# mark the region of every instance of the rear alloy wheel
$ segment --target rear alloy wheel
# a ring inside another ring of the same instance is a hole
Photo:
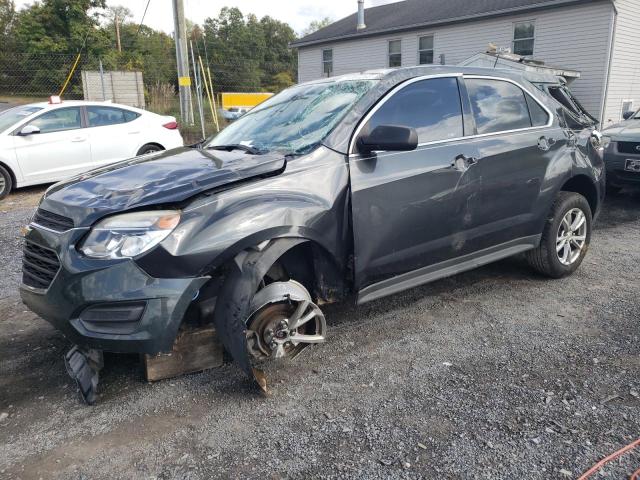
[[[559,227],[556,240],[556,251],[561,264],[569,266],[576,262],[580,257],[583,250],[586,244],[586,237],[587,225],[586,216],[584,212],[578,208],[575,208],[566,213]]]
[[[552,207],[551,213],[545,225],[540,244],[537,248],[527,253],[527,258],[531,266],[539,272],[553,278],[560,278],[571,274],[578,268],[587,252],[591,235],[592,214],[589,204],[583,196],[577,193],[569,192],[560,192]]]
[[[0,200],[6,197],[10,192],[13,186],[12,178],[10,174],[4,167],[0,166]]]
[[[147,144],[140,148],[140,149],[137,154],[139,156],[153,153],[158,152],[163,150],[164,149],[159,146],[154,144]]]
[[[293,280],[283,282],[273,282],[257,292],[251,303],[251,309],[252,313],[247,323],[248,331],[247,339],[250,353],[258,360],[277,359],[285,357],[294,358],[307,346],[311,344],[324,343],[326,339],[326,320],[320,308],[312,302],[310,295],[306,289],[299,283]]]

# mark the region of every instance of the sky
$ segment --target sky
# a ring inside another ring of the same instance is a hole
[[[259,17],[268,15],[279,20],[287,22],[296,32],[300,33],[314,20],[319,20],[325,17],[337,20],[355,12],[357,8],[357,0],[211,0],[185,0],[185,14],[188,19],[200,24],[208,17],[215,17],[223,6],[239,7],[243,14],[253,13]],[[173,32],[173,24],[171,0],[150,0],[150,5],[144,23],[149,26],[169,33]],[[139,22],[142,17],[147,0],[107,0],[107,5],[123,5],[129,8],[133,14],[132,22]],[[365,0],[365,7],[380,5],[398,0]],[[33,3],[33,0],[16,0],[17,7]]]

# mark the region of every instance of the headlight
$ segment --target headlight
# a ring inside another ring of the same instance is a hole
[[[80,251],[88,257],[106,259],[128,258],[137,256],[149,250],[165,239],[175,228],[180,220],[180,211],[164,210],[162,211],[150,211],[129,213],[110,217],[101,221],[94,226],[80,247]]]

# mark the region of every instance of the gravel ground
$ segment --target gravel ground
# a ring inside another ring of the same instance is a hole
[[[3,264],[0,285],[0,478],[61,478],[84,479],[144,478],[451,478],[539,479],[576,478],[602,457],[640,437],[640,302],[640,194],[629,193],[608,199],[592,240],[591,250],[581,269],[571,278],[551,282],[532,273],[517,257],[357,308],[347,305],[326,309],[330,330],[330,341],[268,371],[273,391],[265,399],[254,392],[234,365],[155,384],[144,383],[137,357],[107,356],[98,406],[80,406],[61,359],[69,345],[58,332],[23,308],[17,294],[20,265],[19,227],[27,222],[42,190],[27,190],[11,196],[0,204],[0,260]],[[635,451],[608,465],[599,478],[623,479],[640,467],[640,454]]]

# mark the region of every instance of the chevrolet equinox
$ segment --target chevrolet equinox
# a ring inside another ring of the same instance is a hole
[[[562,105],[536,88],[519,73],[489,69],[432,66],[376,71],[325,79],[293,86],[259,105],[211,139],[200,144],[127,160],[56,184],[46,192],[25,234],[22,292],[24,304],[64,333],[75,345],[65,359],[86,400],[93,401],[102,351],[153,354],[170,350],[181,327],[213,324],[227,352],[259,387],[267,387],[258,365],[269,359],[294,356],[307,345],[325,342],[327,328],[321,305],[354,296],[360,304],[523,252],[535,270],[554,279],[574,273],[588,251],[592,226],[604,197],[605,177],[600,133],[589,128],[576,131],[565,124]]]

